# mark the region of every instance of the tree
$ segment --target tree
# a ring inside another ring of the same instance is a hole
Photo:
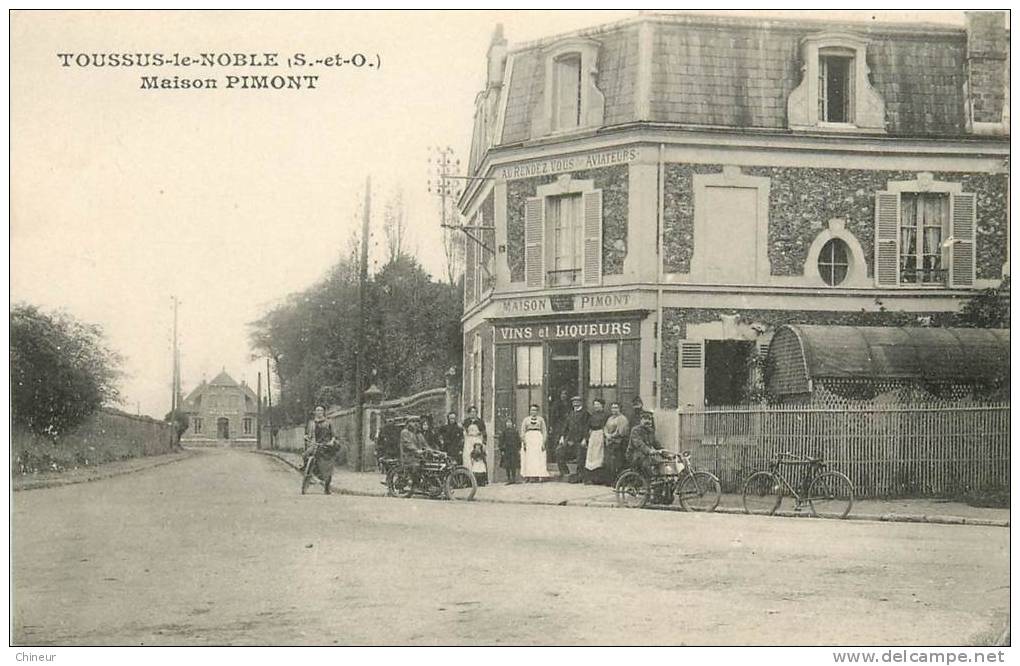
[[[66,313],[47,313],[30,304],[17,304],[10,311],[11,408],[13,421],[39,434],[54,438],[81,423],[103,405],[118,402],[121,357],[107,346],[102,329],[98,326],[81,322]]]
[[[394,261],[407,250],[406,243],[407,220],[403,189],[398,187],[385,202],[383,216],[383,229],[387,245],[388,258],[390,262]]]
[[[281,386],[280,405],[291,423],[303,422],[316,404],[352,405],[357,401],[355,375],[359,310],[356,265],[344,257],[325,280],[293,296],[251,324],[251,343],[256,355],[272,357]],[[402,254],[387,263],[367,282],[366,345],[365,355],[366,371],[388,396],[395,397],[444,384],[444,371],[460,362],[461,347],[460,318],[463,306],[460,288],[433,281],[415,259]]]
[[[1010,281],[1007,275],[997,287],[987,288],[968,300],[961,309],[960,318],[963,324],[968,327],[983,328],[1010,328]]]

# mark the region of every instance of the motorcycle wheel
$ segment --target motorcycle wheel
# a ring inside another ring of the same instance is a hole
[[[465,467],[456,467],[447,477],[445,483],[445,495],[447,499],[461,501],[469,501],[473,499],[477,490],[477,482],[473,474]]]
[[[414,479],[412,475],[399,467],[395,467],[388,473],[386,482],[388,495],[408,498],[413,495],[415,487]]]

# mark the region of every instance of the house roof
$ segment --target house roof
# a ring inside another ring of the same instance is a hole
[[[967,34],[963,27],[922,24],[870,24],[790,19],[676,15],[650,15],[515,46],[510,51],[509,79],[503,82],[507,97],[501,136],[496,138],[496,145],[508,145],[540,138],[531,135],[532,115],[542,112],[540,101],[547,71],[543,55],[551,43],[574,36],[588,37],[599,43],[596,87],[605,95],[604,127],[643,121],[697,126],[782,131],[787,129],[787,98],[802,80],[801,40],[809,35],[830,31],[860,35],[869,41],[867,65],[872,85],[884,101],[889,135],[932,136],[961,136],[965,134],[965,89],[967,58]],[[639,70],[648,69],[649,107],[639,116]],[[650,43],[647,49],[641,47],[641,23],[649,24]]]
[[[993,379],[1009,366],[1009,329],[926,328],[787,325],[777,331],[771,342],[766,367],[766,381],[773,394],[809,393],[808,380],[823,379],[908,380],[969,383]]]
[[[216,386],[237,387],[238,385],[236,381],[224,370],[223,370],[208,384],[212,386]]]

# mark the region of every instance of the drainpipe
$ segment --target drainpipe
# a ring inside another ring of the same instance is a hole
[[[662,409],[662,369],[663,361],[662,354],[663,324],[662,320],[663,280],[663,231],[664,209],[664,144],[660,143],[658,151],[657,196],[657,217],[656,262],[656,281],[657,285],[656,296],[656,381],[655,404],[657,409]]]

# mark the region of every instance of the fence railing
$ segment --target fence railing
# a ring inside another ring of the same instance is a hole
[[[1009,488],[1009,403],[956,404],[858,404],[829,408],[813,406],[739,406],[679,411],[679,448],[691,450],[695,464],[718,475],[725,492],[738,492],[749,473],[766,468],[775,455],[783,451],[823,458],[852,479],[858,497],[952,496],[968,492]]]

